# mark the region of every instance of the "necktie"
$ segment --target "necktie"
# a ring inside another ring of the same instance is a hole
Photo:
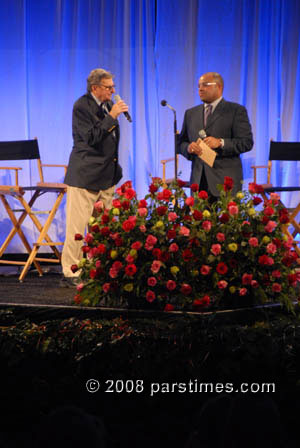
[[[208,118],[211,114],[212,110],[212,104],[211,106],[210,104],[206,106],[204,110],[204,127],[206,127],[208,119]]]
[[[104,116],[108,115],[109,112],[108,111],[107,107],[105,103],[102,103],[100,106],[100,107],[102,111]]]

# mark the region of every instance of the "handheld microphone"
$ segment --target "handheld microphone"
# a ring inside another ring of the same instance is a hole
[[[207,136],[207,135],[204,129],[201,129],[199,132],[199,136],[202,140],[206,138]]]
[[[168,104],[166,100],[162,100],[161,103],[162,106],[166,106],[174,112],[175,112],[175,109],[171,106]]]
[[[126,118],[129,122],[132,122],[132,119],[129,113],[127,112],[123,112]],[[114,98],[116,102],[120,101],[121,99],[122,98],[118,95],[115,95]]]

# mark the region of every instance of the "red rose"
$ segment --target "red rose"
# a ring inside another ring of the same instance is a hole
[[[134,264],[130,264],[126,266],[125,270],[125,274],[129,276],[133,276],[136,273],[137,269],[135,265]]]
[[[92,230],[90,231],[94,233],[98,233],[100,232],[100,228],[98,224],[94,224],[96,225],[91,226],[90,230]]]
[[[115,244],[118,248],[119,247],[123,246],[123,239],[121,237],[117,237],[115,240]]]
[[[130,232],[135,226],[135,225],[134,221],[128,219],[123,222],[122,227],[125,232]]]
[[[219,274],[224,275],[227,273],[228,269],[227,265],[223,262],[222,262],[218,263],[218,264],[216,268],[216,270]]]
[[[265,214],[263,215],[270,216],[274,215],[275,212],[273,208],[269,206],[267,206],[264,210],[263,212]]]
[[[76,233],[74,237],[75,241],[79,241],[83,239],[83,236],[81,234],[77,233]]]
[[[78,306],[82,301],[82,296],[81,298],[80,294],[76,294],[74,297],[74,301]]]
[[[181,188],[183,188],[186,184],[186,182],[181,180],[182,179],[177,179],[177,185]]]
[[[150,290],[148,290],[146,294],[146,300],[151,303],[152,302],[154,301],[156,297],[154,292]]]
[[[97,248],[97,253],[100,254],[104,254],[106,251],[106,247],[105,245],[100,243],[97,247],[96,250]]]
[[[130,203],[128,201],[124,200],[122,203],[122,206],[123,210],[128,210],[130,207]]]
[[[184,260],[184,261],[188,261],[192,259],[193,257],[193,253],[190,249],[186,249],[182,251],[182,256]]]
[[[176,230],[172,230],[172,229],[167,232],[167,237],[168,239],[172,239],[176,238]]]
[[[176,282],[172,280],[168,280],[166,284],[167,289],[171,291],[175,289],[176,289]]]
[[[172,195],[172,192],[168,189],[164,189],[162,193],[163,193],[163,199],[165,200],[169,200]]]
[[[159,260],[161,259],[161,257],[162,251],[158,248],[154,248],[152,251],[152,253],[153,257]]]
[[[208,193],[205,191],[203,190],[199,192],[198,195],[199,198],[205,200],[208,198]]]
[[[170,304],[166,304],[164,310],[165,311],[170,312],[168,311],[173,311],[174,310],[174,306]]]
[[[231,177],[225,176],[224,179],[224,186],[223,184],[224,191],[231,191],[233,187],[233,179]]]
[[[131,188],[127,188],[124,194],[125,198],[129,200],[130,200],[136,196],[136,194],[135,190],[134,190]]]
[[[168,210],[166,206],[160,206],[156,208],[156,211],[159,216],[162,216],[166,214],[167,210]]]
[[[143,200],[140,200],[138,204],[138,208],[147,208],[148,205],[146,200],[145,199],[141,199]]]
[[[199,187],[198,183],[193,183],[190,187],[191,191],[195,192],[199,191]]]
[[[193,215],[194,219],[198,221],[202,220],[203,216],[203,213],[201,211],[195,210],[194,209]]]
[[[206,294],[203,298],[199,299],[195,299],[193,303],[193,307],[197,310],[198,308],[202,309],[201,308],[209,306],[210,302],[210,297],[207,295]]]
[[[100,230],[101,234],[101,235],[106,236],[108,236],[110,234],[110,230],[109,227],[104,227]]]
[[[75,264],[71,265],[71,268],[70,268],[73,273],[77,272],[78,270],[79,269],[77,264]]]
[[[107,214],[103,214],[105,215],[102,215],[101,220],[102,224],[107,224],[109,221],[109,216]]]
[[[258,197],[259,196],[254,196],[253,199],[253,204],[256,205],[260,204],[262,202],[262,198]]]
[[[96,278],[98,273],[96,269],[91,269],[89,273],[89,277],[92,279],[95,279]]]
[[[180,288],[181,293],[185,295],[189,295],[192,291],[192,287],[188,284],[184,283],[183,285],[182,283],[181,290]]]
[[[264,192],[264,188],[262,186],[255,183],[249,183],[249,184],[248,188],[250,193],[261,194]]]
[[[149,187],[149,191],[152,195],[153,194],[158,190],[158,187],[152,183]]]
[[[230,218],[228,214],[227,213],[223,213],[219,218],[220,222],[224,224],[228,222]]]

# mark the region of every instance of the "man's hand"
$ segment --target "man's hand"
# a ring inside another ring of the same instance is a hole
[[[128,105],[122,100],[120,100],[112,106],[112,108],[109,113],[115,120],[121,113],[129,111],[128,110]]]
[[[203,139],[204,143],[205,143],[212,149],[216,149],[221,147],[222,145],[221,140],[217,138],[210,136]]]
[[[195,142],[191,142],[188,147],[188,151],[190,154],[194,154],[198,156],[201,156],[202,154],[202,150],[199,145]]]

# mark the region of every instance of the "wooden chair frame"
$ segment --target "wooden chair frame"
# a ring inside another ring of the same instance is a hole
[[[288,186],[284,187],[280,186],[273,186],[271,182],[272,161],[300,161],[300,143],[296,142],[278,142],[270,141],[270,147],[269,160],[267,165],[251,166],[254,172],[253,179],[254,177],[254,183],[257,183],[257,169],[267,169],[267,182],[261,185],[264,189],[261,195],[265,201],[269,198],[270,193],[274,192],[278,193],[300,191],[300,186]],[[283,232],[288,236],[292,238],[294,242],[294,246],[297,253],[300,257],[300,246],[299,248],[300,241],[296,241],[295,238],[299,233],[300,236],[300,223],[296,221],[297,216],[300,212],[300,202],[295,208],[287,208],[289,215],[289,224],[282,225]],[[288,230],[290,226],[294,229],[292,231]]]
[[[49,164],[43,164],[40,159],[37,139],[32,140],[11,142],[0,142],[0,159],[2,150],[8,149],[8,154],[4,160],[9,160],[11,148],[17,147],[19,151],[24,147],[24,155],[11,154],[13,160],[21,160],[36,159],[37,163],[40,180],[36,186],[20,187],[18,173],[23,168],[17,167],[10,167],[0,166],[1,170],[15,170],[15,185],[0,185],[0,198],[9,217],[13,225],[13,227],[6,238],[0,249],[0,264],[20,265],[24,266],[19,277],[19,281],[23,281],[32,263],[34,264],[40,276],[43,274],[40,262],[61,263],[61,255],[56,246],[62,246],[63,242],[53,242],[49,236],[48,231],[51,225],[64,196],[67,190],[67,186],[63,183],[45,182],[43,172],[43,167],[57,167],[64,168],[66,173],[67,165]],[[4,260],[2,257],[10,243],[16,234],[18,234],[28,254],[27,262]],[[34,212],[33,207],[37,199],[42,195],[48,193],[53,193],[57,196],[54,204],[51,210]],[[31,219],[39,234],[36,242],[31,247],[22,229],[22,224],[27,216]],[[49,246],[52,250],[56,258],[37,258],[38,249],[42,246]],[[21,204],[21,209],[12,209],[6,197],[11,196]],[[49,214],[43,226],[36,215],[39,214]],[[27,192],[34,194],[29,200],[25,199]],[[21,213],[21,215],[17,218],[15,213]],[[29,148],[29,158],[26,157]]]

